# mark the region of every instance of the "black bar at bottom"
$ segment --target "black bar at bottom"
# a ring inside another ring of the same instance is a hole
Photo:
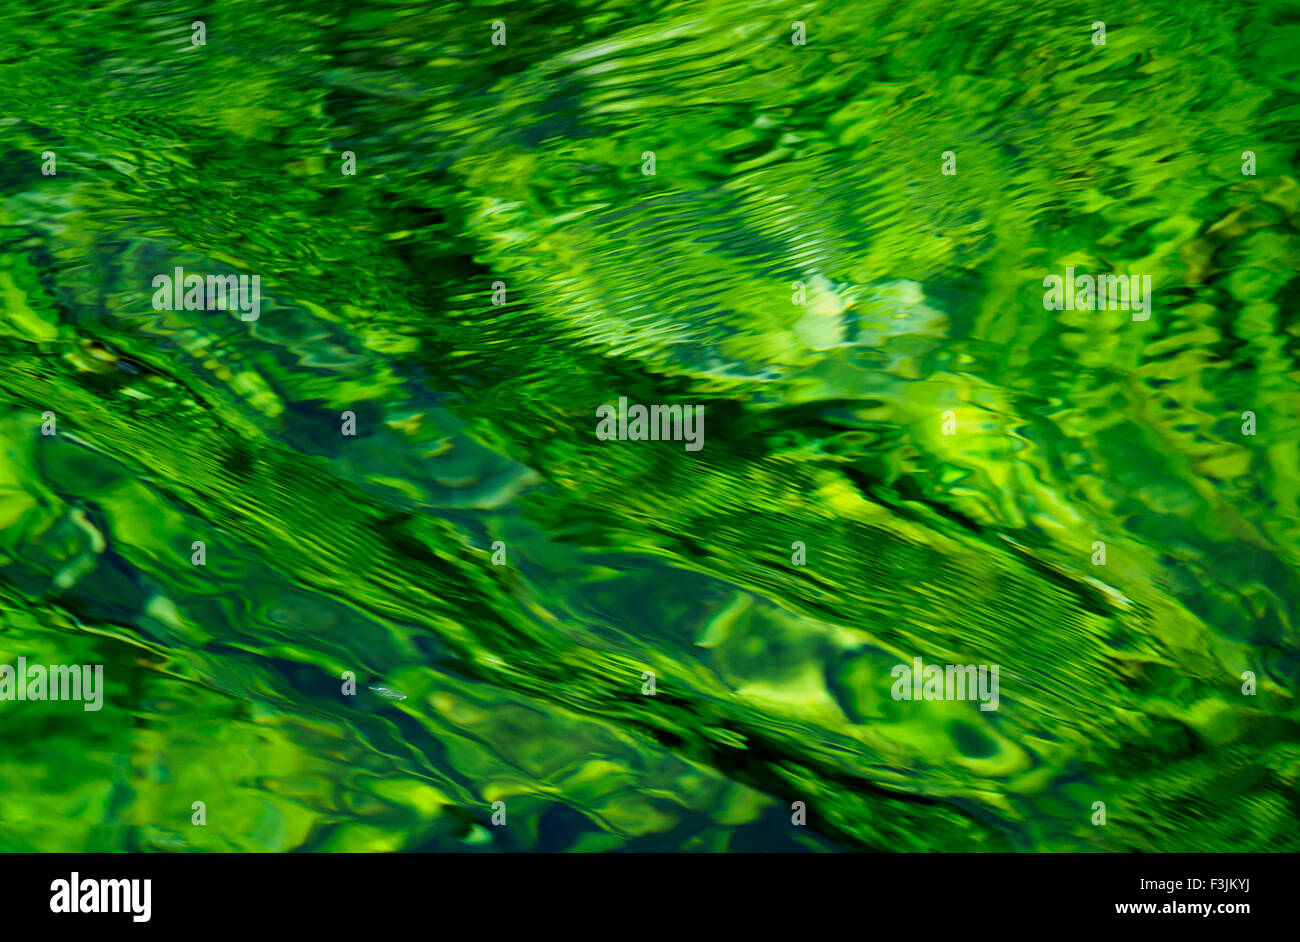
[[[440,934],[467,920],[488,934],[579,928],[684,933],[723,925],[729,933],[749,923],[771,931],[775,920],[794,920],[814,929],[845,923],[871,933],[887,926],[961,925],[1012,928],[1141,926],[1182,930],[1194,922],[1216,932],[1296,924],[1295,855],[1172,854],[1168,855],[724,855],[437,855],[219,855],[2,854],[6,927],[113,928],[118,931],[242,929],[406,934],[415,925]]]

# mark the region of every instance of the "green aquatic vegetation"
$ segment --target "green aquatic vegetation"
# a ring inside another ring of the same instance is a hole
[[[786,6],[723,1],[700,4],[367,5],[219,3],[197,47],[180,6],[0,5],[0,144],[0,663],[103,664],[103,707],[0,700],[0,848],[52,850],[1294,850],[1297,844],[1300,407],[1294,26],[1284,5],[1222,10],[1156,1],[1117,10],[1098,46],[1084,5],[822,3],[799,8],[808,44],[794,45]],[[892,667],[923,663],[998,666],[998,709],[964,699],[894,698]],[[1146,319],[1116,305],[1047,307],[1044,278],[1069,271],[1150,279]],[[708,418],[701,446],[598,433],[602,408],[621,401]],[[258,304],[155,303],[159,281],[257,277]]]

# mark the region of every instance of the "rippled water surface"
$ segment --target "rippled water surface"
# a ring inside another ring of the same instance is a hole
[[[1300,16],[1292,4],[914,2],[463,4],[222,2],[218,4],[0,2],[0,663],[103,664],[104,706],[0,699],[0,848],[10,850],[1299,850],[1300,342],[1297,212]],[[618,401],[705,406],[704,447],[597,439],[596,408]],[[1044,310],[1044,277],[1067,269],[1151,276],[1150,319],[1121,311]],[[156,310],[153,279],[176,269],[260,277],[259,319],[226,310]],[[894,699],[892,667],[923,662],[999,666],[1000,703]]]

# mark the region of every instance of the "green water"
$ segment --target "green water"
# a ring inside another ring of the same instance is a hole
[[[103,664],[104,704],[0,700],[0,850],[737,850],[1297,851],[1300,766],[1300,336],[1297,226],[1300,11],[1288,4],[918,2],[465,4],[220,2],[202,11],[172,3],[0,2],[0,663]],[[705,406],[704,447],[597,439],[596,408],[619,400]],[[1150,319],[1121,311],[1044,310],[1044,277],[1067,269],[1151,276]],[[175,270],[260,276],[260,318],[219,310],[155,310],[153,278]],[[891,668],[914,660],[1000,667],[1000,703],[893,699]]]

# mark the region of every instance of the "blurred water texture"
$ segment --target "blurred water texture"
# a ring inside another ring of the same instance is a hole
[[[1293,4],[1112,3],[1104,47],[1092,44],[1095,4],[974,2],[410,3],[41,3],[0,2],[0,662],[105,664],[106,705],[0,701],[0,850],[691,850],[1298,850],[1300,538],[1300,280],[1296,280],[1300,16]],[[705,448],[596,440],[595,407],[618,399],[706,406]],[[154,311],[152,277],[184,270],[261,276],[261,319],[220,311]],[[1000,665],[1001,706],[891,699],[891,666],[925,662]],[[1065,271],[1151,275],[1153,314],[1043,310],[1043,277]],[[807,803],[808,827],[791,826],[793,801]],[[796,14],[808,45],[790,43]]]

